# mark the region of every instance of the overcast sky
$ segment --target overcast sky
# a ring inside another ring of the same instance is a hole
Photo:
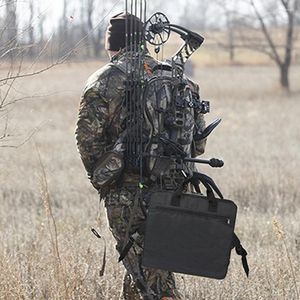
[[[46,16],[44,26],[45,32],[49,34],[55,30],[58,25],[58,21],[62,18],[63,10],[63,0],[33,0],[35,9],[35,17],[33,22],[33,26],[36,26],[39,22],[39,18],[42,16]],[[25,26],[28,24],[29,14],[29,4],[30,0],[18,0],[18,21],[21,26]],[[66,16],[63,16],[68,19],[70,23],[79,21],[80,15],[80,0],[68,0],[68,11]],[[114,2],[115,4],[119,0],[113,0],[111,5],[109,2],[109,4],[112,8]],[[98,0],[96,0],[96,2],[101,2]]]
[[[46,20],[44,26],[46,33],[50,33],[57,27],[59,19],[62,17],[63,11],[63,0],[33,0],[35,8],[35,15],[36,15],[33,26],[37,25],[39,21],[38,11],[42,15],[46,15]],[[124,1],[114,0],[98,0],[94,1],[98,4],[97,10],[100,11],[104,9],[109,12],[112,8],[112,11],[108,14],[107,21],[109,17],[123,10],[124,10]],[[80,0],[68,0],[68,12],[66,18],[68,18],[69,22],[78,22],[80,18]],[[30,0],[18,0],[19,24],[22,26],[26,26],[28,24],[29,14],[29,4]],[[179,11],[174,9],[174,0],[172,1],[163,1],[165,7],[156,6],[156,10],[162,10],[167,13],[172,20],[177,18]],[[147,15],[149,18],[151,11],[151,6],[155,5],[155,3],[160,2],[157,0],[147,1],[148,7],[148,11]],[[176,0],[182,5],[185,3],[181,0]],[[196,1],[198,0],[190,0],[190,2]],[[105,21],[102,23],[107,24]],[[4,6],[2,9],[4,10]]]
[[[203,11],[200,7],[210,3],[211,9],[207,11],[206,15],[208,23],[222,25],[222,6],[223,4],[222,0],[217,1],[207,0],[147,0],[147,17],[150,17],[153,11],[160,11],[164,12],[172,23],[182,22],[184,17],[186,8],[189,7],[189,16],[194,16],[196,22],[201,21]],[[44,30],[48,36],[58,28],[58,22],[63,16],[63,0],[32,0],[35,8],[35,17],[32,24],[35,28],[39,23],[39,18],[45,15]],[[94,26],[101,22],[100,26],[106,26],[108,21],[111,16],[124,10],[124,0],[95,0],[97,7],[95,10],[95,14]],[[71,24],[79,23],[81,15],[81,4],[83,0],[68,0],[68,11],[65,17]],[[28,26],[29,14],[29,4],[31,0],[17,0],[18,6],[18,15],[20,28],[25,28]],[[237,3],[241,2],[237,0],[227,0],[224,4],[237,10]],[[0,0],[0,16],[4,15],[5,9],[3,4],[5,0]],[[245,7],[239,5],[238,10],[245,11]],[[256,2],[259,6],[263,5],[261,0],[256,0]],[[195,4],[198,5],[196,13],[193,11]],[[213,5],[211,4],[218,1],[219,5]],[[269,0],[264,0],[263,4],[271,1]],[[107,17],[103,20],[103,15],[107,15]],[[128,1],[130,4],[131,0]]]

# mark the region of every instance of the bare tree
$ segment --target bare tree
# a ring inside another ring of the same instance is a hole
[[[226,24],[228,35],[228,42],[229,58],[231,63],[233,63],[235,59],[235,34],[234,30],[235,26],[234,17],[230,11],[227,11],[226,18]]]
[[[93,15],[96,10],[95,5],[95,1],[93,0],[87,0],[87,25],[88,31],[92,33],[89,35],[90,39],[90,43],[92,44],[94,55],[95,57],[99,57],[102,46],[103,32],[103,28],[99,27],[95,30],[94,31],[93,19]],[[104,8],[102,14],[106,13],[105,12],[105,9]]]
[[[36,30],[38,34],[37,33],[38,38],[38,42],[40,46],[44,46],[43,45],[46,39],[44,31],[44,24],[46,19],[46,15],[41,9],[40,4],[37,4],[37,9],[36,7],[37,13],[38,25],[36,26]]]
[[[229,59],[232,64],[235,60],[235,54],[237,46],[236,37],[236,29],[239,25],[239,20],[238,7],[237,8],[238,2],[230,0],[225,1],[219,0],[215,0],[216,7],[220,8],[221,12],[221,16],[225,19],[223,20],[224,25],[222,28],[222,33],[224,30],[225,36],[221,38],[215,38],[217,44],[227,51],[229,55]]]
[[[5,14],[4,27],[1,34],[2,39],[3,43],[2,42],[0,47],[1,51],[1,57],[9,57],[12,61],[14,57],[14,49],[16,48],[17,44],[17,33],[18,29],[17,20],[17,12],[16,14],[17,6],[17,1],[5,0]]]
[[[80,0],[81,5],[80,14],[80,18],[81,22],[80,24],[81,34],[81,38],[88,36],[88,32],[86,18],[86,0]],[[85,54],[88,58],[89,57],[91,56],[90,52],[90,48],[89,47],[85,47]]]
[[[104,21],[109,14],[113,8],[119,7],[118,4],[120,2],[114,2],[110,0],[103,0],[99,1],[91,0],[81,0],[81,20],[80,29],[83,42],[84,41],[86,53],[88,57],[100,57],[104,46],[104,36],[105,26],[102,26],[106,23]],[[122,6],[120,9],[124,9]]]
[[[276,17],[281,26],[284,31],[284,35],[283,44],[278,44],[278,36],[274,37],[270,24],[270,16],[273,17],[271,13],[264,14],[255,1],[256,0],[246,0],[250,5],[253,10],[255,18],[258,22],[259,27],[264,38],[263,43],[256,38],[249,38],[251,37],[244,38],[244,46],[263,53],[267,55],[275,62],[279,69],[280,75],[280,83],[283,88],[289,90],[290,86],[289,79],[289,72],[292,61],[292,53],[294,49],[296,36],[295,32],[296,28],[296,17],[299,10],[300,0],[275,0],[271,1],[270,11],[276,9],[276,4],[280,6],[281,9],[279,13]],[[278,19],[280,15],[280,21]]]
[[[30,0],[29,5],[29,14],[30,12],[29,20],[28,37],[29,46],[28,55],[31,58],[33,58],[35,54],[34,47],[35,42],[34,35],[33,18],[34,20],[34,7],[33,0]]]
[[[2,69],[0,79],[0,147],[18,147],[25,143],[33,134],[34,130],[26,136],[16,139],[15,133],[10,127],[10,111],[19,101],[23,101],[35,98],[44,97],[44,95],[24,95],[23,91],[18,90],[18,81],[23,78],[37,76],[59,64],[65,62],[69,55],[63,56],[56,60],[52,60],[51,64],[40,67],[34,67],[36,62],[46,50],[49,40],[39,53],[35,50],[35,54],[32,58],[33,64],[29,67],[24,65],[23,60],[28,52],[27,49],[31,49],[35,45],[33,27],[33,13],[34,9],[32,0],[29,6],[30,16],[24,30],[18,32],[17,23],[17,0],[5,0],[4,5],[0,7],[5,10],[5,15],[2,11],[0,15],[4,15],[5,21],[3,27],[0,32],[0,61]],[[27,37],[27,42],[20,42],[20,32]]]
[[[69,35],[68,20],[67,16],[68,10],[68,2],[67,0],[63,0],[63,10],[62,15],[60,21],[59,27],[58,50],[59,56],[62,56],[66,54],[69,49]]]
[[[191,29],[203,31],[207,29],[208,21],[208,13],[213,1],[209,0],[203,0],[201,1],[185,1],[184,3],[183,12],[180,19],[181,24]],[[195,11],[197,14],[197,16],[195,16]]]

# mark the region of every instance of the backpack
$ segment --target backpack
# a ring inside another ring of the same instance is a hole
[[[129,79],[125,86],[125,95],[124,108],[127,114],[127,119],[123,125],[128,132],[125,141],[126,145],[125,164],[125,168],[136,173],[141,172],[143,176],[153,181],[160,177],[169,178],[176,177],[177,159],[191,158],[192,154],[192,145],[194,136],[197,131],[194,119],[195,112],[203,114],[209,112],[209,102],[200,100],[194,84],[187,77],[177,78],[170,63],[159,63],[150,58],[149,63],[145,62],[142,67],[143,73],[137,72],[135,60],[141,61],[137,54],[137,58],[131,57],[126,63],[126,58],[115,62],[114,66],[118,68],[127,75]],[[184,173],[190,174],[194,167],[192,163],[186,163],[182,165]],[[136,64],[140,68],[140,62]],[[138,74],[138,78],[134,77]]]

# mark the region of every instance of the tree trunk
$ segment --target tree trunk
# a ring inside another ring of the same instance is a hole
[[[229,47],[229,55],[230,63],[233,64],[235,60],[235,48],[234,44],[230,44]]]
[[[17,23],[16,6],[16,2],[7,0],[5,1],[6,9],[5,21],[4,36],[4,43],[3,53],[8,52],[8,56],[12,63],[13,59],[14,61],[15,51],[13,51],[16,46],[18,41],[17,38],[17,33],[18,27]]]
[[[280,79],[281,87],[282,87],[287,90],[289,90],[290,86],[289,85],[289,66],[287,66],[283,64],[283,65],[280,66]]]
[[[61,57],[67,54],[67,53],[70,48],[70,39],[69,32],[67,15],[68,9],[68,3],[70,3],[66,0],[63,0],[63,11],[60,22],[59,31],[58,41],[59,41],[58,49],[58,53],[59,57]]]
[[[94,0],[88,0],[87,5],[86,14],[87,12],[87,32],[89,32],[90,33],[88,37],[88,55],[89,57],[93,55],[94,47],[94,38],[93,23],[92,18],[93,20],[94,6]]]
[[[96,36],[94,36],[93,41],[94,55],[96,58],[100,57],[101,52],[102,48],[102,43],[101,43],[103,39],[102,38],[102,32],[101,28],[99,28],[96,33]]]
[[[28,38],[29,42],[29,47],[28,54],[31,59],[34,57],[35,53],[34,44],[35,44],[34,33],[33,21],[34,15],[34,6],[33,1],[30,1],[29,6],[30,15],[29,20]]]
[[[233,64],[235,59],[235,46],[234,41],[235,43],[234,28],[234,20],[231,12],[226,12],[227,23],[228,37],[229,51],[229,55],[230,63]]]
[[[45,16],[41,15],[39,21],[39,26],[38,24],[39,30],[39,43],[42,47],[43,46],[44,40],[44,26]]]

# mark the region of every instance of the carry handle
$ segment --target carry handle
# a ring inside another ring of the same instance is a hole
[[[212,178],[202,173],[196,172],[194,172],[192,177],[191,182],[195,188],[195,189],[199,194],[200,192],[199,183],[201,182],[205,187],[206,189],[207,197],[209,201],[209,205],[208,210],[212,212],[216,212],[217,211],[218,203],[216,197],[215,199],[214,190],[218,196],[223,200],[223,196],[221,192],[215,183]]]
[[[209,208],[208,206],[209,211],[215,212],[217,209],[218,204],[217,199],[216,197],[215,199],[214,190],[218,196],[223,200],[223,196],[219,189],[213,180],[213,179],[206,175],[201,173],[195,172],[193,172],[193,175],[187,178],[178,188],[174,193],[171,200],[171,205],[174,206],[180,206],[180,201],[181,195],[185,185],[188,183],[190,183],[194,186],[196,191],[200,193],[199,183],[201,182],[205,187],[206,189],[207,198],[209,199]]]
[[[224,198],[221,192],[216,184],[212,178],[205,174],[198,172],[193,172],[193,174],[189,177],[186,178],[176,191],[177,192],[179,193],[182,192],[186,184],[190,183],[193,184],[193,185],[198,193],[200,193],[199,184],[200,181],[206,188],[206,189],[211,189],[222,199]]]
[[[195,184],[198,180],[199,181],[206,187],[207,190],[207,185],[209,185],[214,192],[222,199],[224,198],[221,192],[216,184],[212,178],[202,173],[198,172],[193,172],[193,176],[190,178],[190,182],[195,186]],[[197,192],[197,188],[195,188],[196,190]],[[198,184],[199,186],[199,183]],[[199,191],[199,188],[198,189]]]
[[[215,197],[215,193],[214,195],[213,189],[210,185],[210,184],[205,181],[202,181],[203,185],[205,186],[206,190],[207,197],[209,201],[208,204],[209,204],[208,209],[208,211],[212,212],[216,212],[218,207],[218,203],[216,198]],[[198,188],[200,192],[199,184],[198,182]]]

